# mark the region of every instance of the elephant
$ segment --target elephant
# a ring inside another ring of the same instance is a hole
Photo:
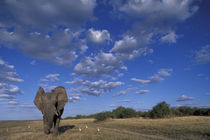
[[[60,120],[63,113],[65,104],[67,103],[68,99],[65,88],[60,86],[54,89],[49,93],[45,93],[44,89],[41,86],[38,90],[34,100],[34,103],[36,106],[41,112],[43,116],[43,125],[44,133],[46,134],[50,134],[50,130],[54,124],[53,136],[57,136],[59,132],[58,131]]]

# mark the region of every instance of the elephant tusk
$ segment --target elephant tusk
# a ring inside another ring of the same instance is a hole
[[[57,111],[55,111],[56,116],[59,116]]]

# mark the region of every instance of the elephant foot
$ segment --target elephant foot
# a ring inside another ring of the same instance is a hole
[[[48,130],[44,130],[44,133],[48,135],[50,134],[50,131]]]
[[[59,135],[58,131],[56,130],[54,130],[53,135],[54,137],[55,135],[55,137]]]

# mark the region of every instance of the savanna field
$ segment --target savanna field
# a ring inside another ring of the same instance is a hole
[[[190,116],[188,117],[178,117],[166,119],[148,119],[140,118],[118,119],[109,119],[105,121],[101,122],[97,122],[93,119],[73,119],[61,120],[59,131],[60,133],[58,137],[54,138],[51,134],[46,136],[43,132],[43,126],[42,121],[10,121],[0,122],[0,140],[32,140],[36,139],[43,140],[52,140],[50,139],[67,140],[71,139],[74,140],[138,140],[140,139],[153,140],[157,139],[162,140],[171,139],[202,140],[206,140],[210,139],[210,117],[198,116]]]

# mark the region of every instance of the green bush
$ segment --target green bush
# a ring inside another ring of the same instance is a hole
[[[143,112],[142,117],[146,118],[150,118],[150,112],[152,111],[146,111],[148,112]]]
[[[210,116],[210,109],[208,108],[198,108],[194,111],[193,115],[200,116]]]
[[[143,117],[144,112],[140,111],[136,112],[137,117]]]
[[[177,109],[177,110],[182,113],[183,116],[186,116],[193,115],[193,114],[195,110],[193,108],[186,106],[182,106]]]
[[[155,106],[153,108],[150,113],[150,117],[153,118],[165,118],[170,116],[171,114],[171,110],[169,104],[166,103],[166,102],[163,102],[159,103]]]
[[[111,118],[112,117],[112,113],[108,111],[106,112],[99,113],[94,115],[94,117],[96,120],[97,121],[104,121],[108,118]]]
[[[158,103],[155,107],[154,105],[153,109],[145,112],[138,111],[138,112],[131,108],[126,108],[121,106],[113,110],[112,112],[108,111],[95,114],[87,115],[78,115],[75,117],[68,117],[64,119],[71,119],[76,118],[74,119],[87,118],[95,118],[97,122],[98,121],[103,121],[107,119],[108,118],[128,118],[135,117],[154,118],[164,118],[172,116],[187,116],[191,115],[202,116],[210,116],[210,108],[192,108],[187,106],[183,106],[176,108],[170,108],[169,104],[168,104],[165,102],[160,102],[162,103]]]
[[[176,108],[171,108],[171,112],[173,116],[183,116],[182,112],[181,112]]]
[[[126,108],[121,106],[117,108],[118,109],[113,110],[113,117],[116,118],[127,118],[136,117],[137,115],[136,111],[135,110],[131,108]]]

